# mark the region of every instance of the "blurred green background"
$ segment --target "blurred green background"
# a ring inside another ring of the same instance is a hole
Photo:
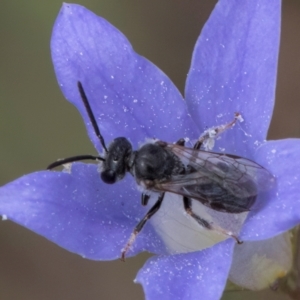
[[[1,0],[0,17],[0,160],[0,186],[24,174],[45,168],[48,163],[62,157],[95,152],[87,136],[81,119],[74,107],[65,101],[56,82],[50,57],[49,43],[53,24],[62,2],[55,0]],[[149,255],[143,254],[124,263],[119,261],[109,262],[96,262],[83,259],[62,249],[39,236],[8,221],[0,223],[0,299],[16,300],[39,299],[89,300],[100,299],[143,299],[142,287],[133,283],[134,276]],[[136,50],[159,66],[175,83],[182,92],[189,66],[194,43],[216,2],[211,0],[154,0],[150,1],[134,0],[82,0],[78,2],[105,18],[121,30],[129,39]],[[277,101],[269,135],[270,140],[290,137],[300,137],[300,33],[300,0],[285,0],[283,6],[282,37],[278,76]],[[278,293],[268,291],[255,294],[256,299],[289,299]],[[252,299],[251,293],[234,292],[229,295],[231,299]]]

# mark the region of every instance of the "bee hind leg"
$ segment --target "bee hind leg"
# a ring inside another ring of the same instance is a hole
[[[235,125],[237,121],[243,121],[242,117],[240,113],[235,113],[234,119],[230,122],[229,123],[210,128],[204,131],[204,133],[203,133],[195,144],[193,149],[199,150],[203,145],[204,150],[212,150],[212,149],[214,145],[214,141],[217,137],[218,136],[228,129],[229,129]]]
[[[183,198],[184,208],[188,215],[189,215],[193,218],[203,227],[207,229],[212,229],[211,224],[207,221],[203,219],[194,213],[192,209],[192,204],[191,199],[185,196]]]
[[[158,211],[161,206],[162,202],[164,198],[165,193],[161,193],[158,199],[148,212],[146,214],[136,226],[133,231],[130,237],[125,246],[122,250],[121,255],[121,260],[124,261],[125,261],[125,257],[127,252],[130,248],[131,247],[140,231],[142,230],[146,222]]]
[[[224,229],[219,226],[218,226],[211,222],[209,222],[199,216],[193,212],[192,207],[192,203],[191,199],[185,196],[183,198],[184,208],[188,215],[189,215],[194,219],[196,220],[198,224],[205,228],[209,230],[214,230],[224,235],[226,235],[232,237],[237,243],[238,244],[242,244],[243,242],[235,235],[231,232]]]

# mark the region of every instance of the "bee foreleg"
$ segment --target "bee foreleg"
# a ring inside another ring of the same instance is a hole
[[[161,193],[163,194],[160,194],[158,199],[156,202],[147,213],[136,226],[133,231],[126,245],[122,250],[121,255],[121,260],[124,261],[125,261],[125,256],[127,252],[130,248],[134,242],[138,234],[142,229],[147,221],[158,211],[164,198],[165,193]]]
[[[196,220],[198,224],[207,229],[216,231],[224,235],[230,236],[231,237],[236,240],[236,241],[238,244],[242,244],[243,242],[235,235],[231,232],[224,229],[219,226],[218,226],[212,222],[209,222],[195,214],[192,209],[192,203],[190,198],[184,196],[183,198],[184,208],[188,215],[189,215],[194,219]]]

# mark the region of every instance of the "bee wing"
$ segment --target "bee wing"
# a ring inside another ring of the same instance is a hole
[[[241,157],[230,155],[197,150],[184,147],[177,145],[168,144],[166,147],[181,159],[182,163],[191,169],[190,173],[181,175],[177,175],[166,181],[156,183],[155,188],[161,191],[166,191],[186,196],[198,200],[207,206],[219,211],[234,213],[238,213],[249,210],[254,203],[258,193],[269,189],[274,185],[275,179],[266,169],[252,161]]]

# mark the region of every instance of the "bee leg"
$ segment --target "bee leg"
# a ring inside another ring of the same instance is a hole
[[[214,230],[224,235],[230,236],[231,237],[236,240],[236,241],[238,244],[242,244],[243,243],[242,241],[238,239],[238,237],[231,232],[224,229],[216,225],[211,222],[209,222],[195,214],[192,209],[192,203],[190,198],[184,196],[183,199],[184,204],[184,208],[188,215],[189,215],[196,220],[198,224],[199,224],[203,227],[210,230]]]
[[[207,221],[203,219],[194,213],[192,209],[192,204],[191,199],[185,196],[183,198],[184,208],[188,215],[189,215],[193,218],[203,227],[207,229],[212,229],[211,224]]]
[[[202,135],[194,145],[194,149],[199,150],[202,146],[203,145],[205,150],[212,150],[214,143],[215,138],[219,135],[221,134],[228,129],[229,129],[235,125],[238,120],[242,121],[242,117],[240,113],[235,113],[235,116],[233,120],[229,123],[210,128],[204,131]]]
[[[150,195],[143,193],[141,195],[141,203],[144,207],[145,206],[147,205],[150,198]]]
[[[180,146],[184,146],[185,144],[185,140],[182,138],[178,140],[175,144]]]
[[[165,193],[161,193],[159,196],[158,200],[156,202],[141,220],[136,226],[133,231],[126,245],[122,250],[121,255],[121,260],[124,261],[125,261],[125,256],[127,252],[130,248],[134,242],[138,234],[142,229],[147,221],[158,211],[164,198]]]

